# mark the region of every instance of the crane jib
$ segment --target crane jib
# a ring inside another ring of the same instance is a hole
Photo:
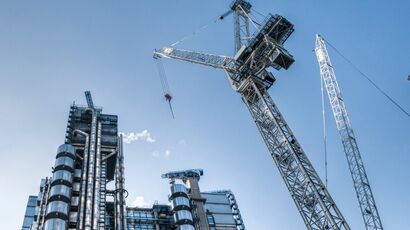
[[[250,112],[261,135],[276,165],[307,228],[314,230],[331,229],[336,230],[340,229],[349,230],[350,228],[319,176],[273,101],[267,91],[275,80],[274,76],[266,69],[270,67],[277,69],[288,69],[295,60],[283,46],[283,44],[293,32],[293,25],[283,17],[278,15],[269,15],[263,23],[255,23],[254,19],[250,18],[252,5],[244,0],[235,0],[231,5],[231,9],[234,13],[235,27],[236,54],[234,57],[206,54],[198,52],[182,50],[171,48],[164,48],[154,51],[154,57],[165,57],[222,69],[225,71],[234,89],[239,93]],[[262,25],[251,35],[249,26],[250,20],[255,24]]]

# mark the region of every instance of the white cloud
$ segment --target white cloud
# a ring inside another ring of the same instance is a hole
[[[152,154],[153,157],[158,158],[159,156],[159,152],[157,151],[153,151]]]
[[[132,206],[135,207],[145,208],[150,207],[150,204],[149,203],[145,201],[145,197],[143,196],[137,196],[135,200],[132,202]]]
[[[155,158],[169,158],[171,154],[171,151],[168,149],[166,149],[162,154],[161,151],[156,150],[151,153],[151,155]]]
[[[165,156],[166,158],[170,156],[171,152],[168,148],[166,151],[165,149]]]
[[[121,132],[119,133],[123,135],[123,142],[129,144],[135,141],[139,141],[140,140],[145,141],[149,143],[153,143],[157,140],[153,139],[150,132],[147,131],[149,130],[143,130],[142,132],[138,133],[131,132],[129,133],[125,133]]]
[[[186,140],[185,139],[181,139],[178,141],[178,145],[186,145]]]

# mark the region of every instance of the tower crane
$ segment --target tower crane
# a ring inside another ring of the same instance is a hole
[[[320,68],[321,79],[324,83],[325,87],[327,91],[329,100],[339,133],[347,160],[359,204],[365,225],[367,230],[381,230],[383,229],[381,221],[372,192],[370,185],[361,156],[349,117],[336,78],[335,73],[326,48],[325,41],[320,35],[317,34],[315,52]]]
[[[177,49],[172,47],[161,48],[154,51],[154,58],[171,58],[224,70],[233,89],[240,94],[243,101],[249,110],[260,133],[274,161],[307,228],[312,230],[333,229],[351,229],[323,183],[277,107],[267,91],[275,81],[274,75],[267,70],[271,67],[278,70],[283,69],[288,69],[294,61],[293,56],[282,46],[294,30],[293,26],[285,17],[269,14],[262,24],[251,18],[251,4],[244,0],[234,0],[229,8],[234,15],[235,25],[235,43],[236,53],[233,57],[209,54]],[[250,25],[256,27],[255,33],[251,34]]]
[[[294,30],[293,25],[285,18],[279,15],[268,15],[265,21],[261,24],[251,17],[251,4],[244,0],[234,0],[230,7],[235,19],[235,41],[236,53],[233,57],[208,54],[178,49],[171,47],[154,50],[154,58],[171,58],[203,65],[224,70],[233,89],[240,94],[243,101],[249,110],[262,137],[274,161],[307,228],[312,230],[331,229],[351,229],[340,211],[305,153],[269,94],[268,90],[275,80],[274,76],[266,69],[271,67],[275,69],[288,69],[294,61],[292,55],[282,46]],[[250,33],[250,23],[257,28],[254,34]]]

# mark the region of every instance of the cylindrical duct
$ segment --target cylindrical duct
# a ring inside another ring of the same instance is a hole
[[[82,173],[81,180],[81,191],[79,201],[80,210],[79,211],[79,229],[82,230],[84,229],[84,222],[85,222],[84,218],[85,212],[84,214],[86,203],[86,192],[88,169],[89,146],[89,134],[86,133],[80,130],[76,130],[74,131],[86,137],[83,154],[82,170],[81,175]]]
[[[180,211],[176,211],[174,215],[175,223],[178,225],[189,224],[193,224],[193,220],[192,213],[190,211],[186,210],[178,210]]]
[[[51,187],[49,193],[47,205],[45,221],[44,230],[67,230],[67,221],[69,217],[69,211],[71,200],[72,185],[73,181],[74,164],[76,155],[75,154],[75,150],[73,146],[68,144],[63,144],[58,148],[53,175],[51,182]]]
[[[189,198],[188,197],[187,190],[185,186],[186,185],[174,183],[172,185],[171,183],[170,193],[171,191],[170,198],[171,200],[176,197],[180,197],[181,196]]]
[[[98,223],[100,216],[100,192],[101,180],[100,182],[101,172],[101,123],[99,122],[98,121],[97,138],[96,152],[95,159],[95,183],[94,196],[93,201],[94,199],[93,210],[93,229],[98,230]]]
[[[96,111],[93,110],[91,129],[90,141],[88,164],[87,185],[85,208],[85,220],[84,229],[86,230],[90,230],[92,229],[93,219],[96,216],[93,216],[94,189],[95,189],[94,185],[95,175],[95,157],[97,133],[97,116]]]
[[[49,201],[58,200],[63,200],[67,202],[69,202],[71,197],[71,189],[69,186],[61,184],[57,184],[57,185],[52,186],[50,190]]]
[[[180,184],[172,182],[171,181],[170,192],[171,193],[169,198],[172,204],[172,207],[174,212],[174,216],[175,224],[179,225],[178,229],[183,230],[190,230],[194,229],[193,224],[193,219],[192,214],[190,210],[191,206],[190,203],[190,199],[189,201],[187,190],[184,184]]]
[[[184,225],[180,225],[178,229],[179,230],[195,230],[194,226],[189,224],[182,224]]]
[[[58,218],[51,218],[46,221],[44,226],[44,230],[57,230],[55,229],[61,230],[59,229],[63,230],[67,229],[67,225],[66,221],[63,220]]]
[[[183,196],[178,196],[180,197],[175,197],[172,201],[172,207],[174,211],[183,210],[189,210],[190,208],[190,203],[189,199]]]
[[[66,220],[68,217],[69,207],[68,203],[64,202],[65,201],[55,200],[57,201],[52,201],[48,203],[47,207],[46,216],[51,216],[59,217],[62,219]]]

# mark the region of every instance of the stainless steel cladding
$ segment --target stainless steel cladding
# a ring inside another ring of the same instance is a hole
[[[179,230],[195,230],[195,229],[192,225],[188,224],[182,224],[184,225],[180,225],[178,229]]]
[[[75,182],[74,184],[73,182],[73,191],[75,192],[79,192],[80,190],[80,183],[79,182]]]
[[[71,187],[73,182],[73,178],[74,166],[76,156],[74,147],[68,144],[63,144],[58,148],[57,153],[51,186],[49,194],[47,207],[46,212],[45,230],[67,230],[67,221],[69,217],[69,208],[71,201]]]
[[[63,170],[59,170],[54,172],[52,180],[52,184],[58,183],[65,184],[71,184],[73,180],[72,173],[69,171]]]
[[[175,184],[171,184],[171,189],[170,187],[171,192],[171,196],[170,199],[175,198],[173,197],[183,196],[188,197],[187,190],[185,186],[186,185],[181,184],[173,183]]]
[[[61,167],[61,168],[65,168],[68,167],[72,169],[73,171],[74,163],[74,159],[70,158],[72,157],[65,156],[61,156],[56,159],[55,165],[55,169],[57,169]]]
[[[82,173],[81,169],[75,169],[74,172],[74,177],[77,178],[81,178],[81,173]]]
[[[67,219],[68,217],[69,207],[67,203],[63,201],[52,201],[48,204],[46,214],[48,216],[59,217],[62,219]]]
[[[71,197],[71,189],[69,186],[60,184],[62,185],[55,185],[51,187],[50,194],[50,198],[48,199],[54,200],[56,199],[67,198],[69,201]]]
[[[189,230],[194,229],[193,224],[193,219],[192,214],[190,210],[191,205],[190,204],[190,200],[189,200],[186,186],[183,184],[175,183],[173,180],[170,184],[170,193],[171,193],[169,198],[172,204],[173,212],[174,210],[174,215],[175,225],[179,225],[178,229]]]
[[[177,225],[186,224],[191,224],[193,223],[193,219],[192,214],[190,211],[186,210],[178,210],[180,211],[176,211],[174,215],[175,222]]]
[[[172,207],[174,211],[183,210],[189,210],[190,208],[190,203],[189,199],[183,196],[178,196],[180,197],[175,197],[172,201]]]
[[[71,206],[78,206],[79,204],[79,197],[77,196],[73,196],[71,199]]]
[[[93,226],[96,230],[98,225],[100,214],[100,195],[101,183],[100,179],[101,175],[101,124],[102,123],[98,122],[97,137],[97,142],[95,160],[95,185],[93,203],[94,201],[93,210]],[[103,217],[102,222],[104,222],[104,218]]]
[[[51,218],[53,219],[48,219],[46,223],[45,222],[44,230],[66,230],[67,228],[67,224],[64,220],[56,218]]]
[[[69,222],[77,222],[78,212],[70,212],[69,217]]]
[[[64,144],[59,146],[57,152],[58,150],[58,154],[63,154],[61,153],[68,155],[73,156],[71,157],[75,158],[75,149],[72,145],[68,144]]]

